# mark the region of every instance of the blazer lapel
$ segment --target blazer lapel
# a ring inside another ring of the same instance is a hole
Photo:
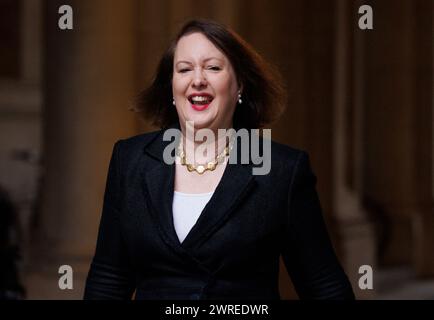
[[[243,199],[253,185],[254,180],[249,166],[238,164],[227,164],[225,171],[212,197],[203,210],[196,223],[192,228],[182,243],[182,247],[189,248],[199,247],[205,241],[211,237],[213,233],[225,223],[235,208]]]
[[[159,164],[146,172],[144,178],[144,183],[148,192],[151,208],[150,212],[156,223],[161,235],[167,244],[179,251],[181,245],[177,236],[174,226],[172,212],[173,193],[174,185],[174,165],[168,165],[164,164]]]
[[[248,193],[254,184],[254,177],[252,174],[252,168],[250,164],[228,164],[222,177],[212,197],[203,210],[197,221],[181,244],[174,228],[172,207],[174,188],[175,164],[169,165],[163,162],[163,150],[170,142],[166,142],[162,140],[162,134],[159,134],[146,148],[146,152],[159,161],[154,161],[153,165],[145,167],[142,173],[143,185],[147,192],[150,201],[152,214],[162,237],[166,243],[176,250],[189,253],[190,249],[198,248],[205,241],[211,237],[213,233],[225,223],[237,205]],[[240,151],[240,147],[238,143],[238,154]]]
[[[145,198],[149,198],[148,203],[151,207],[150,213],[156,223],[161,236],[166,243],[174,249],[179,251],[180,247],[180,243],[174,227],[172,213],[172,208],[174,184],[175,164],[166,164],[163,159],[163,153],[164,149],[171,141],[163,141],[163,134],[158,134],[156,138],[150,144],[146,146],[146,151],[153,159],[148,161],[142,172],[142,179],[145,192]]]

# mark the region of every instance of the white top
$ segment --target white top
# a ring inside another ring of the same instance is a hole
[[[199,193],[191,194],[174,191],[173,206],[172,204],[174,226],[180,242],[182,243],[191,229],[197,221],[204,208],[212,196],[214,192],[206,193]]]

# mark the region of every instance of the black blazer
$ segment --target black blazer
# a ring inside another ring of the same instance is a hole
[[[163,149],[169,142],[163,142],[162,131],[138,135],[115,143],[109,168],[96,250],[87,279],[84,299],[130,299],[136,289],[136,299],[280,299],[278,287],[279,255],[281,255],[300,298],[317,299],[354,299],[350,283],[336,257],[325,226],[318,197],[315,188],[316,178],[311,170],[308,156],[305,152],[273,142],[271,172],[267,175],[252,175],[253,164],[228,164],[215,192],[184,241],[180,243],[174,228],[172,217],[172,205],[174,185],[174,166],[163,163]]]

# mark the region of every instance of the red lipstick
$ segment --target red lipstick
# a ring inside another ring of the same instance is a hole
[[[207,109],[211,103],[214,98],[211,94],[205,93],[195,92],[197,93],[193,93],[188,96],[188,99],[192,107],[195,111],[202,111]],[[196,97],[201,97],[198,102],[198,98],[194,99]]]
[[[208,108],[209,104],[203,105],[196,105],[192,104],[192,108],[197,111],[202,111]]]

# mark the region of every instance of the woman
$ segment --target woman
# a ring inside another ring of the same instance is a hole
[[[240,154],[240,145],[225,137],[204,142],[211,152],[197,153],[200,146],[195,136],[189,137],[186,121],[192,121],[194,132],[204,129],[215,133],[220,129],[249,129],[262,127],[281,114],[284,96],[279,80],[258,54],[238,36],[217,23],[203,20],[195,20],[185,24],[162,58],[151,86],[141,94],[137,109],[164,129],[119,141],[115,144],[109,169],[96,251],[87,280],[85,292],[85,299],[130,299],[136,289],[135,299],[280,299],[278,288],[279,255],[281,255],[298,294],[301,299],[354,299],[352,288],[334,253],[322,216],[320,205],[315,188],[316,178],[310,168],[308,156],[305,152],[271,142],[271,168],[267,174],[253,175],[251,170],[255,165],[252,160],[246,163],[228,161],[230,155]],[[168,164],[165,150],[170,144],[162,137],[169,128],[181,130],[176,163]]]

